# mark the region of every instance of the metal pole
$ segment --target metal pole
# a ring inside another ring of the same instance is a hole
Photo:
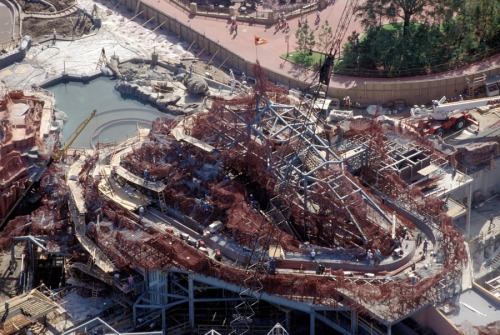
[[[166,330],[167,330],[166,317],[166,310],[165,306],[162,306],[162,329],[163,335],[167,335]]]
[[[221,64],[218,68],[220,71],[221,68],[229,58],[231,56],[228,56]]]
[[[208,65],[212,65],[212,62],[215,57],[218,53],[220,49],[218,49],[214,54],[210,60],[209,59]]]
[[[288,59],[289,55],[289,37],[291,36],[287,35],[286,34],[285,38],[287,45],[287,54],[286,56]]]
[[[315,317],[316,311],[312,308],[311,307],[310,318],[310,330],[309,334],[311,335],[315,335]]]
[[[469,194],[467,198],[467,203],[466,222],[466,241],[469,241],[470,239],[470,230],[471,216],[471,212],[472,192],[472,187],[473,181],[472,179],[469,183]]]
[[[352,311],[351,314],[351,330],[353,334],[357,334],[358,332],[358,315],[356,311]]]
[[[194,310],[194,295],[193,280],[193,276],[189,273],[188,280],[188,285],[189,305],[189,320],[191,328],[192,329],[194,329],[195,324],[194,323],[195,319]]]

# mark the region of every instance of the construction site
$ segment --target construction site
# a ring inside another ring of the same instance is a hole
[[[62,142],[60,132],[67,115],[57,109],[51,87],[36,80],[41,64],[55,73],[60,71],[53,59],[65,59],[62,78],[67,79],[65,54],[61,51],[42,61],[43,54],[52,51],[41,44],[26,52],[28,64],[16,64],[4,72],[0,110],[0,240],[2,277],[0,281],[0,334],[366,334],[451,335],[500,334],[500,212],[498,160],[500,156],[499,97],[479,94],[464,101],[437,101],[387,114],[377,104],[371,113],[345,102],[334,109],[325,107],[331,71],[313,79],[315,89],[297,94],[268,80],[258,60],[252,67],[252,85],[244,74],[236,80],[233,70],[192,62],[195,49],[179,52],[185,59],[162,59],[158,53],[115,45],[135,60],[121,63],[118,57],[105,58],[106,37],[94,43],[98,71],[122,80],[114,89],[148,102],[167,114],[123,141],[93,141],[87,149],[71,146],[100,112],[90,111],[69,138]],[[89,19],[78,28],[85,34],[104,11],[95,6],[72,12]],[[33,66],[33,71],[20,82],[15,70]],[[99,124],[93,134],[120,121]],[[9,89],[9,83],[24,83],[23,89]],[[56,42],[56,32],[51,42],[63,51],[63,42]],[[142,22],[131,29],[141,31],[147,24]],[[41,4],[22,3],[27,9]],[[47,84],[57,80],[45,74]],[[483,87],[473,80],[472,90]],[[498,86],[497,81],[480,80]]]

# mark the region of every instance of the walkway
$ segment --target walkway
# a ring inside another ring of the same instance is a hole
[[[166,0],[144,0],[143,3],[156,8],[182,22],[201,34],[209,34],[211,38],[241,57],[251,62],[258,60],[262,66],[294,78],[299,78],[310,82],[315,74],[311,71],[306,71],[301,67],[283,60],[280,56],[287,53],[287,47],[290,52],[295,50],[296,42],[295,33],[298,27],[299,18],[288,20],[290,27],[288,46],[285,39],[286,33],[282,30],[276,31],[275,26],[268,26],[238,22],[238,34],[230,34],[230,26],[227,18],[214,18],[191,15],[174,3]],[[343,9],[348,0],[339,0],[321,11],[321,24],[327,20],[334,32]],[[361,31],[360,23],[353,19],[350,26],[350,30],[346,35],[345,41],[352,30]],[[304,16],[313,28],[316,15],[316,11]],[[269,42],[255,47],[255,35],[265,39]]]
[[[77,12],[78,8],[76,3],[75,3],[70,6],[66,8],[63,10],[56,12],[35,12],[25,13],[22,15],[24,20],[25,19],[31,18],[38,19],[56,19],[68,16],[73,14]]]
[[[19,16],[19,10],[15,1],[5,0],[0,0],[0,45],[13,42],[15,40],[20,37]]]
[[[276,32],[274,26],[268,27],[258,24],[238,23],[238,35],[230,34],[228,20],[222,18],[218,19],[192,15],[172,2],[165,0],[144,0],[143,3],[156,8],[174,18],[188,25],[196,31],[202,34],[208,34],[220,44],[231,50],[236,54],[251,62],[258,60],[263,67],[293,78],[301,79],[306,82],[317,82],[312,80],[316,74],[281,59],[279,55],[284,55],[287,51],[286,34],[282,31]],[[481,62],[462,69],[451,71],[436,75],[402,78],[398,82],[429,81],[440,78],[452,78],[462,75],[473,75],[480,71],[496,68],[500,68],[500,54]],[[363,85],[367,82],[392,82],[396,79],[352,77],[336,75],[332,77],[330,87],[334,88],[345,89]],[[328,21],[334,32],[344,7],[348,0],[338,0],[320,12],[321,22]],[[295,33],[298,26],[298,18],[288,20],[290,27],[290,38],[288,46],[289,50],[294,51],[296,42]],[[360,22],[353,19],[345,36],[344,43],[353,31],[363,31]],[[255,46],[254,39],[256,35],[267,40],[267,44]],[[316,16],[315,12],[303,17],[312,25]]]

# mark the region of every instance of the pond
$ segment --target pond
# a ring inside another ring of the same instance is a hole
[[[138,127],[150,129],[152,121],[159,117],[173,117],[167,114],[162,113],[150,105],[131,98],[126,98],[114,89],[116,81],[106,77],[99,77],[87,83],[75,82],[62,83],[45,88],[54,93],[56,101],[55,107],[65,113],[68,117],[63,126],[61,144],[65,143],[83,121],[91,114],[92,110],[96,109],[97,113],[72,144],[71,148],[90,148],[98,142],[105,143],[120,141],[136,135]]]

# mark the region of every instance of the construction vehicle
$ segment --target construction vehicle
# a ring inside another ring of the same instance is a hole
[[[500,98],[495,99],[490,97],[480,99],[457,101],[459,102],[446,103],[446,97],[443,96],[439,101],[434,100],[432,107],[418,106],[414,106],[411,110],[411,119],[406,123],[422,135],[433,134],[443,136],[445,132],[452,130],[461,130],[470,125],[476,125],[479,129],[479,124],[468,111],[471,109],[484,106],[490,106],[500,104]]]

